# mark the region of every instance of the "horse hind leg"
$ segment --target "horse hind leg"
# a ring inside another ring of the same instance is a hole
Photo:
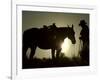
[[[33,60],[33,57],[35,53],[36,47],[36,45],[32,45],[34,46],[31,46],[31,49],[30,60]]]
[[[26,54],[28,47],[27,45],[23,45],[22,54],[22,65],[23,63],[22,67],[24,68],[27,62],[27,58]]]
[[[58,49],[56,53],[56,57],[58,60],[61,50],[62,49],[60,49],[59,50]]]
[[[23,45],[22,54],[22,58],[24,58],[22,59],[27,58],[26,55],[26,54],[28,47],[27,45]]]

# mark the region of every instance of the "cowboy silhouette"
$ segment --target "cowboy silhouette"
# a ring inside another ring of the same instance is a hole
[[[89,64],[89,29],[86,22],[84,21],[86,20],[81,20],[79,24],[79,25],[82,29],[80,33],[80,38],[79,36],[80,41],[84,42],[83,43],[83,47],[81,52],[80,55],[82,59],[83,60],[87,63],[85,64]]]
[[[83,41],[83,45],[84,47],[85,43],[89,43],[89,29],[86,22],[84,21],[86,20],[81,20],[79,24],[80,27],[81,25],[82,30],[81,30],[79,39]]]

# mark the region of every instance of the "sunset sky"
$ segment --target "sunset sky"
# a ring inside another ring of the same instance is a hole
[[[84,20],[83,19],[87,22],[88,27],[89,25],[89,14],[75,13],[65,13],[49,12],[43,12],[27,11],[23,11],[22,14],[22,32],[23,32],[28,29],[31,28],[42,28],[44,24],[45,25],[47,25],[48,26],[53,24],[51,23],[56,23],[56,26],[59,27],[67,27],[68,24],[71,28],[72,24],[74,25],[75,36],[76,42],[76,44],[75,45],[71,43],[71,42],[67,37],[65,40],[65,44],[68,46],[65,46],[66,49],[62,50],[63,53],[64,51],[65,56],[69,57],[78,56],[78,52],[80,48],[81,45],[80,44],[79,38],[81,29],[80,25],[79,27],[80,20]],[[36,52],[34,57],[41,58],[51,58],[51,54],[49,53],[51,53],[50,49],[48,50],[44,50],[37,47]],[[31,53],[30,52],[30,49],[28,49],[27,54]],[[64,44],[63,46],[64,48]]]

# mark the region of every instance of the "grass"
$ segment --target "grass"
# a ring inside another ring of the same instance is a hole
[[[63,56],[64,57],[60,57],[53,60],[51,59],[42,58],[44,59],[33,58],[33,60],[29,60],[25,61],[25,64],[23,64],[23,69],[37,68],[42,68],[55,67],[67,67],[80,66],[89,66],[89,62],[77,57],[70,58]]]

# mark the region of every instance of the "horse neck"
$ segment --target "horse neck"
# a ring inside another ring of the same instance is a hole
[[[67,38],[69,34],[68,30],[64,30],[62,34],[64,38]]]
[[[66,32],[67,37],[70,37],[71,35],[70,36],[71,32],[68,28],[67,30],[67,34]]]

